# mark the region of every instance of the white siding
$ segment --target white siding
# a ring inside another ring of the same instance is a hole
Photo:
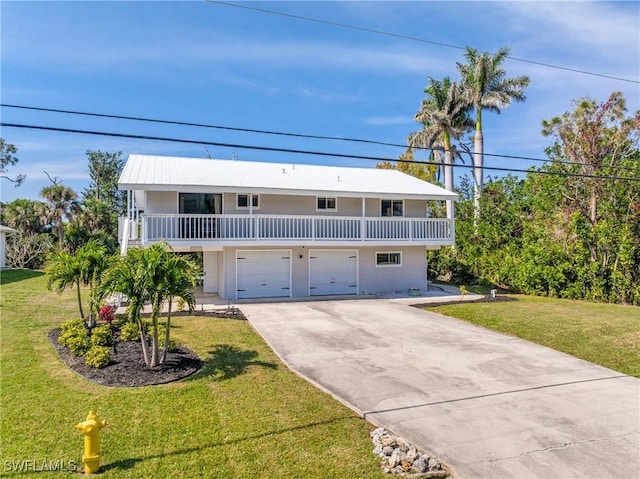
[[[426,249],[422,246],[414,247],[370,247],[354,248],[350,251],[357,251],[358,259],[358,294],[379,294],[400,292],[406,294],[410,288],[419,288],[423,293],[427,291],[426,272]],[[291,256],[291,297],[309,297],[310,276],[309,263],[309,255],[319,248],[294,247],[288,248],[268,248]],[[220,277],[219,286],[219,293],[222,298],[232,300],[236,298],[236,255],[238,250],[245,251],[257,251],[261,248],[231,248],[225,248],[218,259],[218,268],[221,275],[224,268],[224,277]],[[402,253],[402,267],[375,268],[375,253],[385,251]],[[326,251],[337,250],[344,251],[346,248],[321,248]]]

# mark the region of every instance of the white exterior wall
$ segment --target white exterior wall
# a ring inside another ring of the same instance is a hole
[[[148,191],[146,194],[146,208],[145,213],[152,214],[178,214],[178,197],[176,191]]]
[[[254,209],[254,214],[285,215],[344,216],[362,216],[362,198],[342,197],[337,197],[337,211],[317,211],[316,206],[316,196],[290,195],[276,195],[260,194],[259,209]],[[146,208],[145,213],[152,214],[178,214],[178,191],[146,191]],[[404,217],[422,218],[426,217],[426,200],[404,200]],[[240,209],[236,208],[236,193],[223,193],[222,214],[249,214],[249,208]],[[381,217],[381,200],[377,198],[365,198],[365,216],[370,217]],[[324,196],[335,197],[331,195]]]
[[[426,267],[426,250],[424,246],[414,246],[410,247],[360,247],[348,248],[358,250],[359,264],[359,294],[374,294],[402,292],[406,294],[410,288],[419,288],[423,293],[427,290]],[[219,288],[219,294],[223,299],[232,300],[236,299],[236,250],[248,250],[257,251],[261,249],[291,251],[291,296],[296,297],[309,297],[309,250],[328,249],[332,248],[310,247],[287,247],[279,248],[275,247],[255,248],[251,247],[225,248],[218,258]],[[396,266],[376,267],[376,252],[402,252],[402,266]]]
[[[5,258],[6,250],[5,246],[6,242],[6,233],[2,232],[0,234],[0,269],[4,269],[6,266],[6,256]]]
[[[399,247],[386,247],[365,247],[359,249],[360,293],[365,294],[393,293],[398,292],[407,293],[409,288],[419,288],[423,294],[427,289],[427,273],[426,250],[424,246]],[[376,252],[401,252],[402,266],[376,266]]]

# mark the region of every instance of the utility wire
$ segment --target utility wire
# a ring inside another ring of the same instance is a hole
[[[444,152],[444,148],[436,146],[431,147],[413,146],[402,144],[355,138],[305,134],[235,127],[189,122],[130,116],[49,108],[31,106],[0,103],[0,107],[37,111],[67,114],[102,118],[117,119],[175,125],[188,126],[244,132],[273,135],[303,138],[340,141],[380,145],[406,149],[410,148],[416,150],[435,150]],[[552,160],[512,155],[493,154],[484,152],[483,156],[490,157],[531,161],[547,163]],[[560,160],[553,160],[554,163],[587,166],[591,164]],[[612,168],[635,171],[633,167],[615,166]],[[473,157],[472,152],[467,153]]]
[[[264,9],[245,5],[214,0],[204,0],[209,3],[238,8],[307,21],[370,33],[430,44],[443,47],[461,50],[466,50],[466,47],[416,37],[390,32],[336,22],[271,10]],[[531,64],[583,74],[621,81],[632,83],[640,84],[640,81],[619,77],[557,65],[515,57],[507,56],[510,60]]]
[[[289,153],[318,156],[367,160],[380,162],[389,160],[388,158],[330,152],[325,152],[253,145],[236,144],[206,141],[154,136],[97,131],[22,124],[0,122],[0,126],[14,128],[39,130],[121,138],[137,139],[199,145],[214,146],[230,148]],[[533,173],[557,176],[632,181],[640,181],[640,177],[626,177],[593,175],[577,173],[557,172],[498,167],[486,167],[482,168],[488,170],[519,173]],[[402,163],[426,165],[447,166],[442,162],[427,162],[415,160],[393,160]],[[463,164],[455,166],[474,169],[473,166]]]

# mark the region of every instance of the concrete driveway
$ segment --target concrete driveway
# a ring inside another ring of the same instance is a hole
[[[381,425],[419,446],[451,467],[459,478],[636,478],[640,477],[640,380],[519,339],[486,330],[455,319],[413,308],[402,300],[357,300],[245,304],[240,307],[251,323],[289,367],[339,400],[376,425]]]

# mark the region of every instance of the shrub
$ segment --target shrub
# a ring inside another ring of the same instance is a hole
[[[97,327],[93,329],[92,333],[91,340],[92,345],[97,346],[111,346],[113,343],[113,335],[109,325],[103,325]]]
[[[120,334],[120,341],[137,341],[140,339],[137,324],[128,322],[121,327]]]
[[[106,366],[110,363],[111,359],[110,351],[106,346],[94,345],[88,351],[84,356],[85,362],[88,366],[96,368],[102,368]]]
[[[79,319],[71,320],[64,322],[61,328],[61,333],[58,339],[58,342],[69,347],[74,355],[79,356],[83,355],[89,347],[88,343],[89,339],[87,333],[83,320]]]
[[[91,343],[86,333],[81,334],[83,335],[76,334],[68,338],[65,343],[69,348],[71,352],[74,356],[84,356],[91,347]]]
[[[69,320],[64,322],[61,327],[61,333],[64,334],[68,332],[73,331],[86,332],[84,320],[80,319]]]

